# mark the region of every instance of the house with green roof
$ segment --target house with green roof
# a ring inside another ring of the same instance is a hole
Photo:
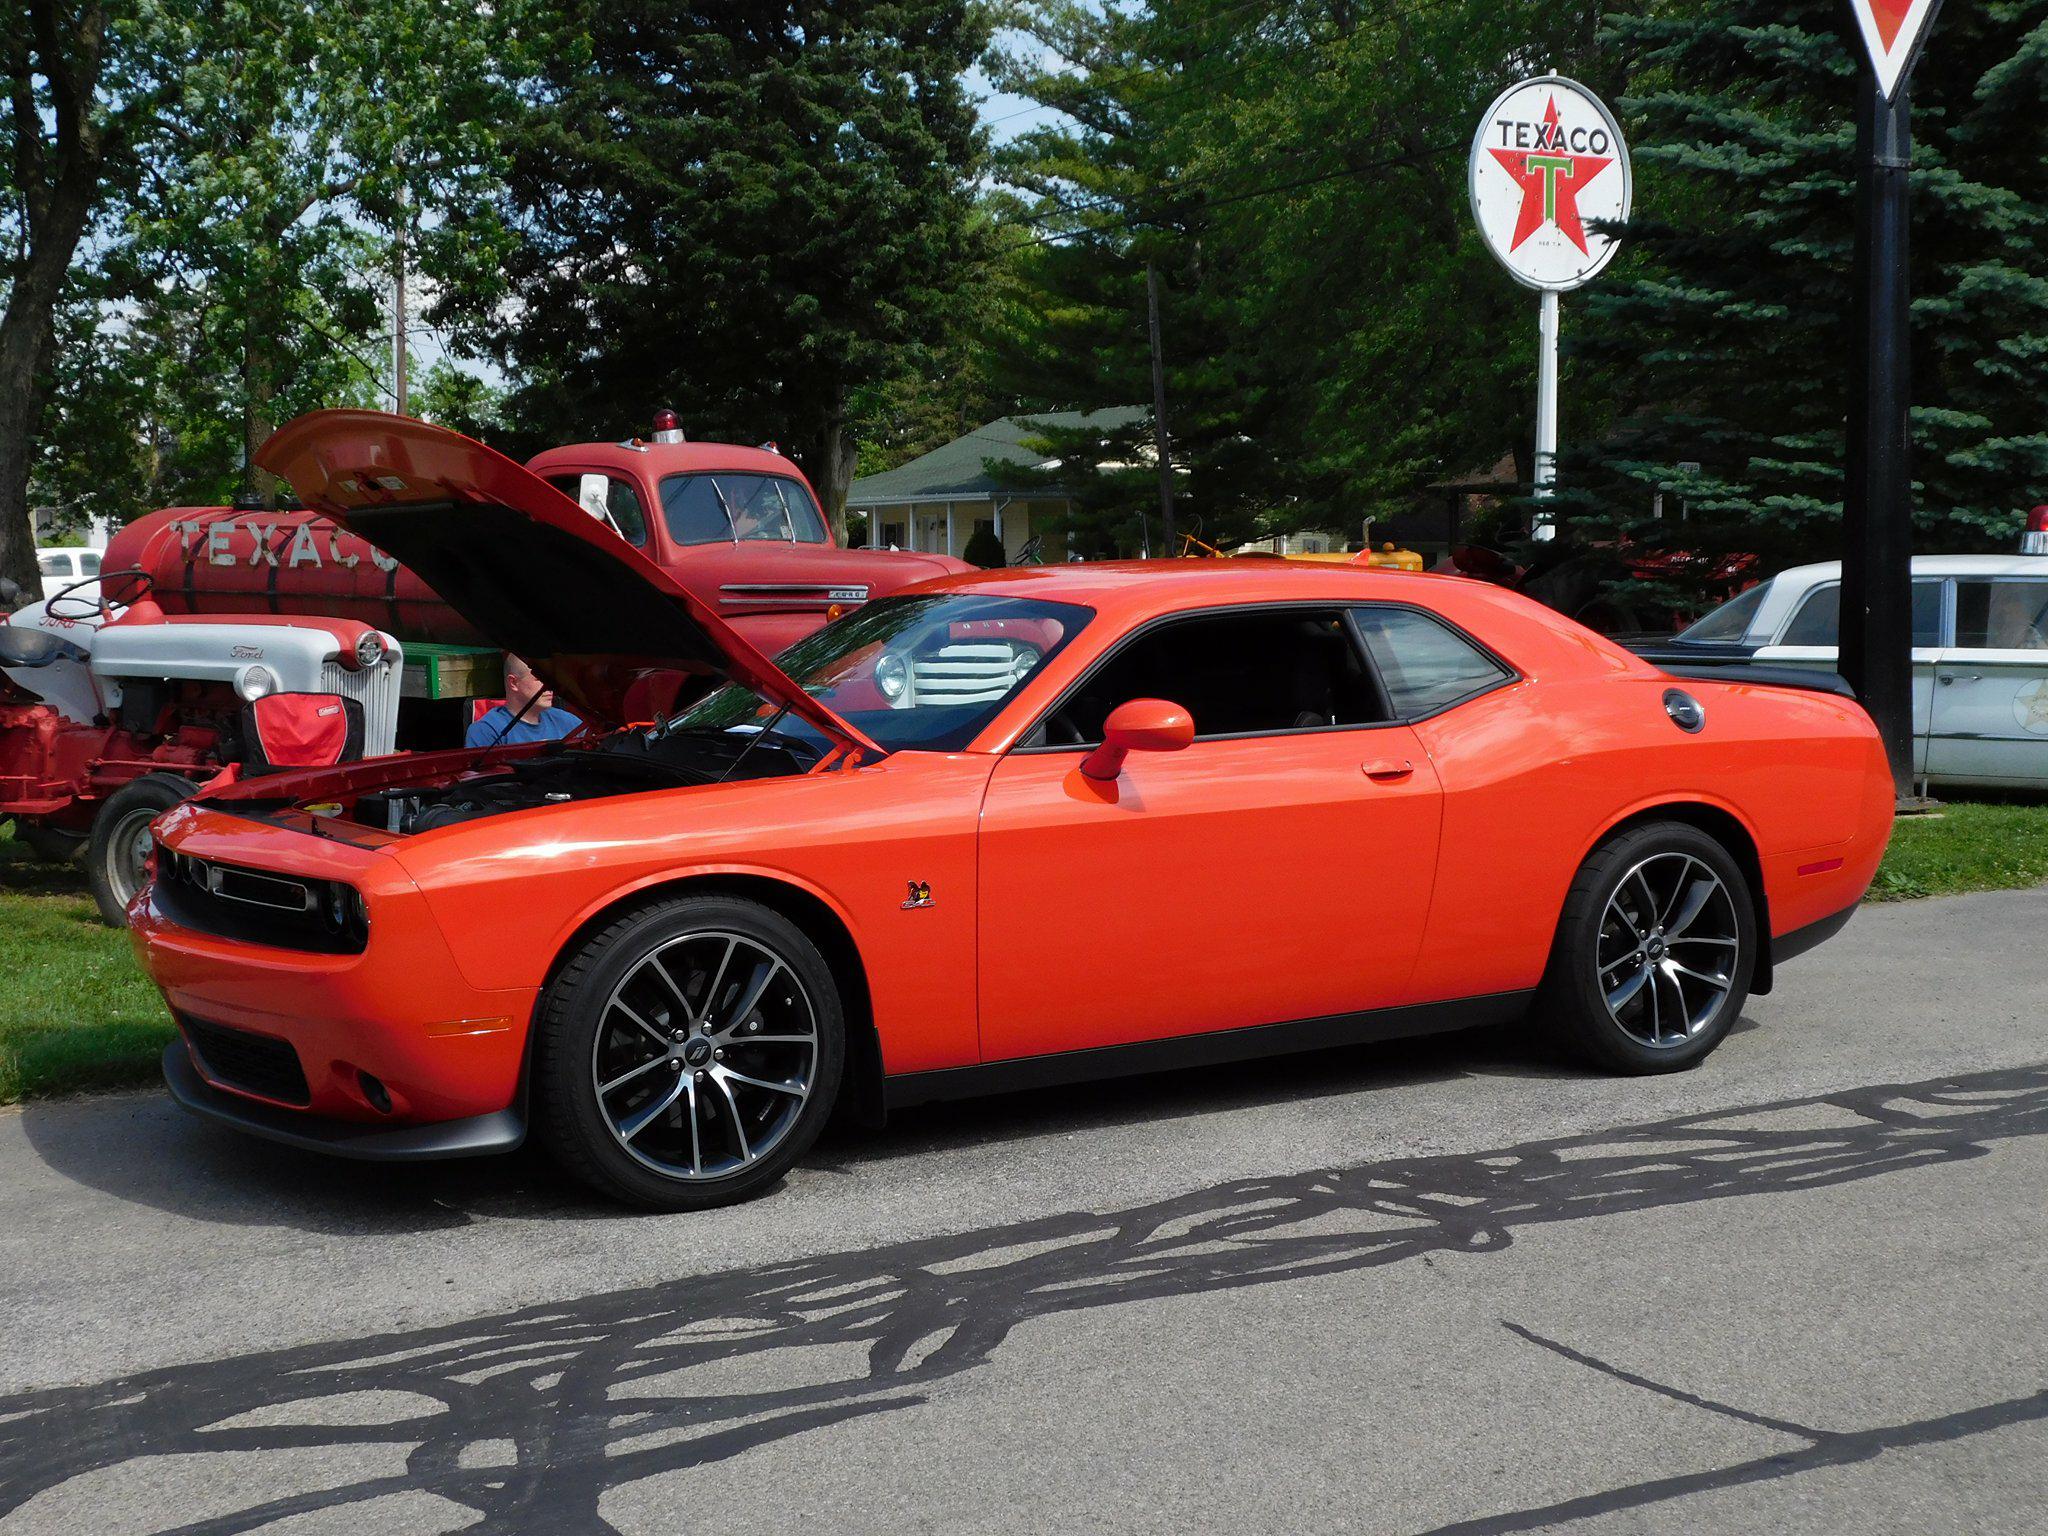
[[[1047,530],[1068,510],[1069,492],[1055,484],[1024,487],[1004,469],[1057,470],[1057,461],[1034,446],[1047,432],[1097,426],[1107,433],[1147,417],[1143,408],[1125,407],[1086,412],[1057,412],[1000,418],[890,470],[854,480],[847,499],[847,510],[867,515],[871,545],[961,555],[978,527],[987,526],[1000,538],[1009,564],[1028,557],[1053,564],[1065,559],[1063,537]]]

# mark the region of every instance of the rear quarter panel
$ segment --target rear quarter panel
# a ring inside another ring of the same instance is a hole
[[[1619,823],[1661,806],[1698,805],[1726,812],[1747,832],[1759,855],[1772,934],[1782,934],[1851,906],[1867,888],[1889,833],[1892,785],[1874,730],[1858,705],[1838,697],[1795,690],[1689,681],[1631,671],[1525,681],[1445,713],[1418,727],[1446,789],[1441,868],[1416,992],[1420,999],[1532,988],[1541,978],[1568,886],[1590,851]],[[1691,736],[1669,721],[1661,698],[1671,687],[1682,687],[1705,705],[1706,726]]]

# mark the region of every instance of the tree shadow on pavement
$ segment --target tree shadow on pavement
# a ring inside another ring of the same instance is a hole
[[[1864,1088],[1466,1154],[1403,1158],[1225,1184],[1116,1210],[1059,1215],[849,1253],[731,1271],[512,1311],[459,1324],[274,1351],[0,1398],[0,1516],[140,1458],[187,1454],[386,1450],[403,1469],[371,1471],[330,1485],[215,1491],[226,1503],[211,1512],[166,1513],[166,1530],[228,1534],[308,1511],[352,1514],[377,1497],[430,1494],[476,1514],[471,1532],[611,1531],[598,1506],[608,1489],[716,1462],[815,1427],[899,1411],[994,1358],[1015,1329],[1035,1319],[1107,1306],[1251,1288],[1411,1261],[1438,1253],[1501,1254],[1527,1229],[1719,1200],[1786,1195],[1983,1157],[2007,1141],[2048,1133],[2048,1064],[1909,1084]],[[1634,1508],[1708,1488],[2048,1417],[2048,1394],[1914,1424],[1847,1434],[1802,1430],[1817,1450],[1619,1491]],[[1529,1529],[1566,1505],[1466,1524],[1472,1534]]]

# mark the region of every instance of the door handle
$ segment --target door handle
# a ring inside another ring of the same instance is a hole
[[[1982,674],[1961,675],[1957,674],[1941,674],[1939,681],[1944,686],[1950,686],[1957,682],[1974,682],[1983,680]]]
[[[1378,760],[1368,761],[1361,766],[1365,776],[1376,782],[1396,782],[1410,777],[1414,771],[1412,761],[1405,760]]]

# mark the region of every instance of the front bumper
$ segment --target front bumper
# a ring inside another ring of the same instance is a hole
[[[362,1160],[431,1160],[510,1152],[524,1143],[526,1119],[513,1108],[454,1121],[386,1128],[334,1120],[280,1107],[212,1087],[196,1069],[184,1040],[168,1045],[162,1063],[165,1082],[174,1100],[187,1111],[250,1134],[303,1149]]]
[[[516,1145],[523,1132],[520,1108],[524,1052],[537,989],[478,987],[464,978],[410,876],[383,854],[263,828],[187,804],[158,824],[165,845],[247,867],[345,881],[363,893],[372,915],[366,947],[352,955],[314,952],[200,932],[169,919],[146,891],[130,909],[130,931],[139,959],[181,1024],[180,1072],[165,1072],[181,1103],[258,1133],[336,1151],[364,1137],[362,1156],[452,1156]],[[188,1021],[209,1039],[213,1030],[235,1032],[297,1063],[299,1071],[252,1073],[226,1056],[211,1064],[191,1051]],[[205,1092],[180,1090],[195,1080]]]

